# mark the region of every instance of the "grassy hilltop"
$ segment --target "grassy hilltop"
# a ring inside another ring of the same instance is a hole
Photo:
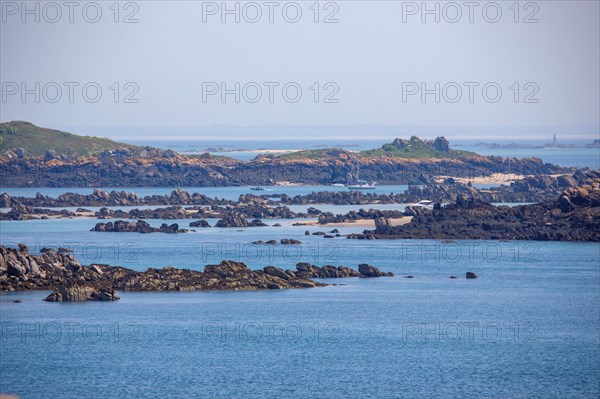
[[[477,156],[477,154],[469,151],[454,150],[450,148],[449,143],[443,136],[439,137],[434,140],[423,140],[413,135],[409,140],[396,138],[392,143],[387,143],[376,149],[361,151],[357,153],[360,157],[367,158],[372,158],[385,156],[387,157],[413,159],[460,158],[467,158]],[[338,157],[340,153],[347,153],[349,157],[353,156],[350,152],[340,149],[328,148],[324,149],[306,150],[283,154],[279,155],[280,158],[297,160],[306,159],[334,159]]]
[[[135,146],[128,144],[117,142],[104,138],[89,136],[81,136],[61,131],[39,127],[29,122],[19,121],[12,121],[10,122],[0,123],[0,152],[22,148],[32,155],[39,156],[43,156],[47,150],[53,150],[60,154],[70,154],[87,155],[104,151],[104,150],[128,147],[134,148]]]

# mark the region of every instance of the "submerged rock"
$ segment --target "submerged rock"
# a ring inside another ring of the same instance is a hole
[[[280,242],[281,244],[288,245],[297,245],[302,244],[302,242],[298,240],[292,239],[281,239]]]
[[[385,273],[387,272],[382,272],[377,268],[368,264],[360,264],[358,268],[359,272],[361,275],[361,277],[377,277],[392,276],[395,275],[391,272]]]

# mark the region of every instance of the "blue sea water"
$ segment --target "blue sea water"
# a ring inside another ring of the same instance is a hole
[[[240,229],[199,229],[195,232],[181,235],[89,232],[97,219],[0,221],[2,245],[26,242],[34,253],[44,246],[68,246],[83,263],[108,263],[140,270],[168,265],[197,269],[225,258],[246,262],[253,269],[272,264],[290,269],[298,262],[353,266],[364,261],[397,274],[393,278],[328,280],[339,285],[305,290],[248,292],[124,293],[117,303],[43,303],[46,292],[9,293],[0,295],[0,392],[18,393],[22,398],[164,397],[403,397],[588,398],[600,395],[600,265],[600,246],[596,243],[572,243],[461,241],[446,243],[434,240],[367,241],[304,236],[304,231],[329,230],[321,227],[291,226],[292,221],[280,221],[284,226]],[[283,238],[299,238],[304,244],[297,246],[255,246],[250,241]],[[475,271],[480,277],[475,280],[464,280],[465,271]],[[342,233],[362,230],[357,227],[344,227]],[[163,222],[151,219],[153,226]]]
[[[600,148],[539,148],[527,149],[523,148],[511,149],[492,149],[466,145],[455,149],[471,151],[483,155],[509,157],[521,158],[536,157],[541,159],[546,163],[571,167],[596,169],[600,168]]]

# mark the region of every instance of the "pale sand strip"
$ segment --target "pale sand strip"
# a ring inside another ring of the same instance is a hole
[[[316,221],[311,221],[303,222],[303,225],[296,227],[310,226],[333,227],[356,227],[375,228],[374,219],[362,219],[352,222],[320,224]],[[393,226],[403,225],[409,223],[413,216],[406,216],[399,218],[394,218],[390,219],[390,224]]]
[[[523,175],[511,173],[497,173],[487,176],[479,176],[470,178],[449,176],[440,176],[436,177],[435,181],[439,183],[442,182],[448,178],[452,178],[456,181],[465,184],[469,182],[469,181],[474,184],[502,184],[507,183],[511,181],[521,180],[532,175]]]

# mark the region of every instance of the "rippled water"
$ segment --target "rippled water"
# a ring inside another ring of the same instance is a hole
[[[54,397],[75,398],[110,397],[350,397],[523,397],[597,397],[600,393],[599,245],[594,243],[563,243],[468,241],[445,243],[435,240],[363,241],[305,236],[304,231],[329,230],[319,227],[291,227],[292,221],[281,221],[285,226],[241,229],[203,229],[184,235],[88,232],[97,220],[76,219],[14,222],[0,222],[3,243],[24,242],[35,251],[49,244],[71,246],[82,263],[99,262],[122,265],[139,270],[167,265],[197,269],[225,258],[242,260],[254,269],[271,264],[292,269],[297,261],[353,266],[365,261],[398,275],[392,278],[327,280],[340,285],[304,290],[247,292],[125,293],[117,303],[43,303],[47,291],[1,294],[0,392],[13,392],[25,398]],[[303,240],[300,246],[252,246],[249,242],[286,237]],[[475,271],[480,277],[475,280],[464,280],[465,271]],[[354,227],[340,229],[342,233],[361,230]]]

